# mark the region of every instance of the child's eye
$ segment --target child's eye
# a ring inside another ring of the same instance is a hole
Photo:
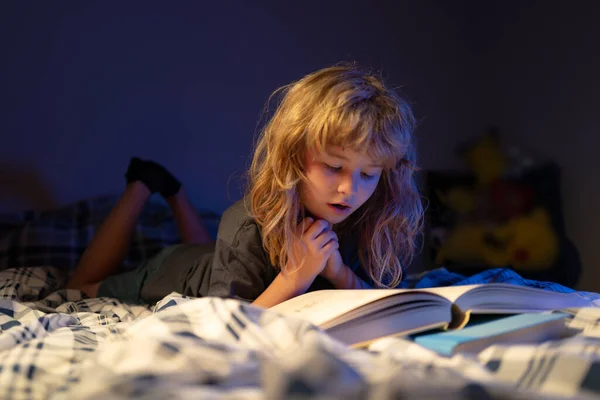
[[[361,173],[361,177],[365,180],[371,180],[375,178],[375,175],[370,175],[365,173]]]
[[[325,167],[331,171],[335,172],[339,172],[341,170],[341,166],[332,166],[328,164],[325,164]]]

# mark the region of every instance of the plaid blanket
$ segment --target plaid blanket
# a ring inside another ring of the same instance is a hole
[[[83,200],[63,207],[59,209],[41,212],[29,211],[7,214],[0,214],[0,271],[7,268],[49,265],[65,270],[73,270],[95,232],[119,198],[115,195],[108,195]],[[152,256],[166,246],[180,242],[175,221],[168,205],[159,198],[152,197],[145,207],[140,217],[126,258],[122,266],[123,270],[135,268],[140,262]],[[206,210],[199,210],[199,214],[211,234],[215,237],[220,215]]]
[[[386,338],[373,343],[368,350],[351,349],[337,342],[309,323],[250,306],[236,300],[210,298],[190,299],[172,293],[153,307],[129,306],[113,299],[84,299],[79,291],[61,289],[65,279],[65,271],[51,267],[10,269],[0,272],[0,391],[5,399],[194,398],[229,399],[280,399],[323,398],[368,399],[402,398],[411,399],[443,398],[448,399],[470,398],[483,399],[600,398],[600,308],[581,308],[569,323],[582,332],[571,338],[537,345],[491,346],[474,357],[459,354],[446,359],[403,338]]]

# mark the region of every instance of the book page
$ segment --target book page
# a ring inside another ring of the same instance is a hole
[[[382,299],[394,296],[402,296],[402,299],[398,299],[394,302],[400,303],[404,301],[413,301],[421,298],[426,299],[431,299],[432,295],[423,290],[407,289],[371,289],[339,290],[322,290],[311,292],[301,295],[279,304],[270,308],[270,310],[280,313],[308,320],[314,324],[321,325],[355,309]]]
[[[501,312],[505,313],[510,312],[514,313],[531,312],[562,309],[572,307],[584,307],[589,304],[589,301],[584,299],[575,293],[560,293],[542,289],[503,283],[491,283],[478,285],[467,293],[454,302],[464,311],[470,310],[474,313]]]
[[[419,289],[418,290],[427,292],[435,294],[444,298],[448,300],[449,302],[454,303],[459,297],[473,289],[484,285],[482,284],[474,284],[472,285],[451,286],[445,287],[439,287]]]

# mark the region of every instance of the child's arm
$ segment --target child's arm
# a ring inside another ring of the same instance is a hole
[[[360,278],[347,266],[343,262],[339,251],[335,251],[328,260],[324,269],[323,270],[321,275],[331,282],[334,287],[338,289],[369,289],[372,287]]]
[[[316,276],[320,274],[331,255],[338,251],[338,243],[334,232],[328,229],[327,221],[319,220],[315,222],[312,218],[307,218],[297,228],[296,236],[292,248],[288,263],[284,269],[285,273],[279,273],[274,280],[252,304],[268,308],[280,303],[305,292],[313,282]]]
[[[282,273],[279,273],[271,284],[267,288],[251,305],[256,305],[261,307],[268,308],[290,299],[303,293],[306,291],[312,282],[312,280],[305,282],[301,282],[290,278],[290,276],[285,277]]]

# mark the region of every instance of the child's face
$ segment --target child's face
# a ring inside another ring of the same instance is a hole
[[[306,209],[316,217],[326,220],[332,224],[340,223],[366,202],[375,191],[382,172],[382,166],[365,153],[359,153],[336,146],[330,146],[322,153],[314,151],[306,153],[305,160],[305,171],[307,178],[307,182],[302,182],[300,188],[301,201]]]

